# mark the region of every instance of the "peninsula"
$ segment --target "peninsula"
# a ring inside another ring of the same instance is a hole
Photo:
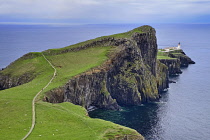
[[[0,72],[0,106],[2,114],[0,118],[1,124],[0,136],[4,139],[21,139],[27,134],[31,127],[32,121],[35,121],[35,127],[27,137],[34,139],[38,138],[47,139],[87,139],[96,140],[100,139],[133,140],[143,140],[144,138],[138,133],[132,129],[99,119],[93,119],[88,116],[88,111],[94,108],[98,108],[119,110],[121,105],[137,105],[158,100],[161,92],[169,87],[169,75],[177,74],[181,73],[180,67],[195,63],[180,49],[168,51],[158,50],[155,29],[146,25],[134,29],[124,33],[101,37],[58,49],[52,49],[41,52],[28,53],[9,65],[9,66]],[[36,115],[33,120],[32,101],[34,104]]]

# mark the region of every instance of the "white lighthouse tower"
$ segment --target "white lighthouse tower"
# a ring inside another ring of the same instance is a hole
[[[177,48],[177,49],[181,49],[181,45],[179,41]]]

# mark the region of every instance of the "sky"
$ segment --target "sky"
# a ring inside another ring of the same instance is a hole
[[[40,23],[38,24],[47,23],[74,24],[103,24],[112,23],[116,24],[127,23],[210,23],[210,0],[0,0],[0,23]]]

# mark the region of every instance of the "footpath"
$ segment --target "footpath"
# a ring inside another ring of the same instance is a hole
[[[36,99],[42,91],[48,87],[55,77],[57,72],[55,68],[52,64],[44,55],[43,53],[42,55],[45,59],[51,66],[54,70],[54,74],[51,79],[45,87],[38,92],[35,96],[32,101],[32,123],[31,127],[29,131],[22,140],[25,140],[32,132],[35,126],[36,120],[35,104]]]

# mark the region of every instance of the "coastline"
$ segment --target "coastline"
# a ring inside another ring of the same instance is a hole
[[[164,75],[161,74],[164,74],[165,78],[160,80],[159,81],[158,86],[159,86],[164,83],[167,82],[167,76],[165,66],[162,67],[162,64],[159,66],[163,68],[160,68],[159,71],[159,78]],[[35,59],[37,58],[35,57],[39,57],[39,53],[30,53],[32,54],[24,55],[26,56],[20,59],[20,60]],[[155,98],[158,98],[159,98],[158,93],[158,91],[155,91],[157,94],[157,97],[156,96],[156,95],[148,95],[152,97],[150,99],[150,97],[143,99],[146,101],[150,101],[156,100]],[[123,45],[124,41],[127,42],[129,40],[122,40],[124,39],[118,40],[120,39],[116,40],[118,41],[114,40],[115,45],[117,43],[121,45]],[[143,55],[144,53],[141,54],[142,55],[144,56],[140,56],[140,54],[140,53],[137,52],[136,54],[134,53],[132,54],[137,56],[134,57],[139,57],[139,59],[143,59],[141,57],[145,58],[148,57]],[[144,62],[152,67],[154,67],[154,64],[150,62],[153,62],[149,60],[144,60]],[[145,67],[143,68],[145,69],[149,69],[146,71],[150,71],[148,74],[152,73],[154,76],[156,72],[152,69]],[[103,92],[106,96],[103,96],[103,98],[107,98],[106,92],[110,90],[105,89],[101,90],[102,89],[98,89]],[[114,105],[112,100],[110,100],[110,104],[108,101],[108,107],[111,103],[111,109],[113,106],[117,106],[115,100]],[[100,76],[101,75],[97,75],[97,72],[96,70],[92,69],[92,72],[88,75],[95,74],[96,74],[96,76]],[[141,103],[141,101],[133,102],[133,103],[129,101],[127,102],[128,104],[132,103],[136,104],[136,103],[140,105]],[[135,38],[138,42],[138,39],[142,39],[140,38],[139,37],[137,33],[135,37],[134,35],[134,40]],[[125,50],[124,53],[126,54],[130,54],[130,50]],[[153,52],[151,52],[151,56],[152,56],[150,59],[153,60],[157,59],[155,57],[154,59],[152,54]],[[141,33],[139,34],[145,36],[147,39],[147,34]],[[145,91],[151,89],[145,89],[143,92],[147,93],[149,91]],[[149,77],[152,79],[150,80],[155,80],[154,77]],[[118,99],[118,102],[124,102],[122,99],[122,101]],[[59,92],[63,90],[61,90],[56,90],[56,92]],[[49,50],[48,52],[50,53],[53,52],[53,51]],[[156,85],[153,85],[155,90],[156,87],[157,89]],[[129,43],[131,44],[125,44],[128,45],[132,45],[132,42]],[[114,59],[118,61],[116,62],[121,62],[118,60],[116,58]],[[167,83],[162,87],[163,89],[167,84]],[[134,48],[131,47],[131,49],[136,49],[134,45]],[[145,71],[142,71],[146,73],[144,74],[147,75],[147,72]],[[162,70],[164,70],[164,73],[161,73]],[[129,88],[131,89],[133,88],[127,87],[125,88]],[[140,46],[141,49],[145,49],[143,48]],[[128,83],[131,84],[136,84],[134,83]],[[153,43],[155,44],[155,42],[150,42]],[[126,79],[124,80],[128,82]],[[136,97],[133,99],[137,99]],[[55,53],[57,50],[54,51]],[[110,45],[109,43],[108,47]],[[53,53],[52,57],[54,55]],[[115,65],[114,63],[113,67]],[[101,41],[100,39],[99,42]],[[156,50],[153,51],[155,52]],[[149,55],[150,57],[150,54],[148,54]],[[119,57],[122,58],[124,57]],[[109,99],[109,94],[108,97]],[[45,53],[47,53],[46,51]],[[122,78],[121,76],[120,78]],[[102,41],[103,43],[103,40]],[[132,60],[132,57],[131,58]],[[102,80],[103,82],[103,79]]]

